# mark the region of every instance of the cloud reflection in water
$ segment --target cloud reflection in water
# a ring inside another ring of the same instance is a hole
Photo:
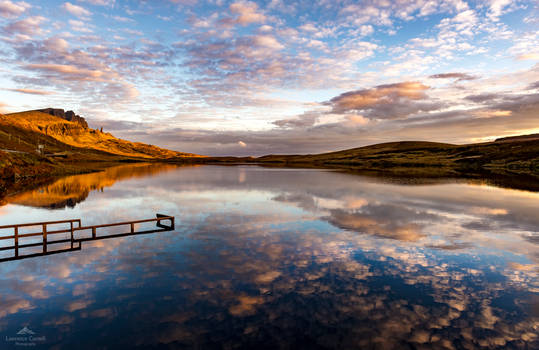
[[[157,208],[177,217],[177,232],[92,242],[83,251],[1,264],[1,333],[15,332],[25,323],[47,335],[48,342],[67,348],[84,345],[90,348],[105,343],[115,347],[168,345],[172,347],[238,347],[331,348],[397,348],[409,346],[436,348],[517,348],[537,346],[538,302],[539,297],[537,229],[539,225],[539,195],[535,193],[456,183],[416,186],[381,183],[367,178],[332,171],[206,166],[180,169],[115,183],[104,192],[94,192],[73,208],[55,211],[12,205],[3,208],[9,213],[49,215],[50,220],[67,214],[80,216],[94,222],[113,216],[122,219],[152,215]]]

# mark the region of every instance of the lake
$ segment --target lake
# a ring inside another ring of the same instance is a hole
[[[79,218],[84,226],[150,218],[159,213],[176,216],[175,230],[85,242],[79,250],[0,263],[0,348],[117,349],[125,348],[158,349],[182,348],[217,349],[247,348],[260,349],[461,349],[484,348],[525,349],[539,348],[539,192],[494,187],[487,182],[458,180],[418,181],[370,177],[334,170],[277,168],[253,166],[185,166],[137,164],[109,168],[105,172],[66,177],[38,188],[8,196],[0,209],[0,225]],[[8,249],[0,257],[10,257]]]

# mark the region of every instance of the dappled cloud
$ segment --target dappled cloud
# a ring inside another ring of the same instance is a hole
[[[89,223],[101,222],[104,217],[114,220],[164,207],[181,222],[176,231],[91,242],[80,251],[0,264],[3,274],[0,293],[10,306],[0,316],[0,322],[11,324],[15,316],[31,311],[34,325],[49,337],[56,337],[58,327],[98,331],[107,336],[120,319],[128,330],[146,328],[146,332],[131,332],[125,341],[142,346],[170,345],[239,346],[240,340],[230,334],[241,334],[242,345],[254,342],[275,345],[294,340],[298,324],[305,330],[308,344],[332,347],[335,343],[347,348],[416,346],[445,347],[458,343],[471,347],[516,347],[537,342],[533,309],[537,287],[537,244],[524,239],[538,227],[536,193],[495,188],[479,183],[434,182],[429,184],[403,185],[335,171],[249,167],[201,166],[161,172],[154,177],[124,177],[130,181],[115,181],[105,192],[95,191],[77,208]],[[16,206],[21,211],[33,211],[54,218],[66,215],[62,212]],[[498,303],[499,298],[512,298],[516,304]],[[492,225],[486,226],[467,227],[472,222]],[[74,339],[66,335],[62,341],[69,345]]]

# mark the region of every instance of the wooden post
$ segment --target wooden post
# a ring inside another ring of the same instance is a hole
[[[94,227],[92,227],[92,238],[96,239],[94,238],[96,238],[96,228]]]
[[[131,232],[132,233],[134,233],[135,232],[134,223],[132,223],[130,224]]]
[[[73,249],[74,238],[73,221],[71,221],[70,224],[70,231],[71,239],[70,241],[71,249]]]
[[[43,224],[42,227],[43,225],[43,252],[47,253],[47,224]]]
[[[19,254],[18,249],[18,228],[16,225],[14,228],[14,237],[15,253],[15,257],[18,257]]]

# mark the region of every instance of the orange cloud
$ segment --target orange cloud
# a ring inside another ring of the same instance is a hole
[[[5,90],[16,92],[28,94],[39,95],[49,95],[54,94],[53,92],[42,90],[38,90],[22,88],[20,89],[7,89]]]
[[[72,65],[54,64],[30,64],[25,67],[31,70],[38,70],[51,72],[64,74],[69,75],[78,79],[87,80],[94,80],[99,78],[103,76],[104,72],[97,70],[81,69],[77,67]]]
[[[516,58],[519,60],[539,60],[539,52],[530,52],[532,53],[528,53],[520,55]]]
[[[386,104],[394,102],[396,99],[403,98],[411,100],[418,100],[426,98],[425,92],[429,87],[419,82],[402,82],[400,83],[380,85],[373,88],[348,92],[340,95],[334,98],[330,101],[334,106],[334,110],[341,112],[349,110],[358,110],[372,107],[381,104]]]
[[[490,110],[486,109],[488,110],[479,110],[473,113],[476,117],[481,118],[506,117],[510,116],[512,115],[512,111],[506,110]]]

